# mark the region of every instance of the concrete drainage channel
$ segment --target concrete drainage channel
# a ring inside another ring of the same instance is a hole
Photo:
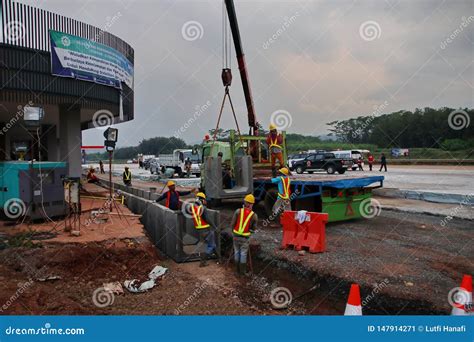
[[[253,274],[239,290],[241,301],[267,309],[270,304],[268,299],[272,290],[283,287],[291,291],[294,300],[287,309],[287,313],[302,314],[343,314],[345,303],[351,283],[339,278],[328,275],[322,275],[282,258],[275,257],[269,249],[252,246],[253,266]],[[191,218],[186,217],[180,212],[173,211],[155,202],[159,195],[153,192],[126,186],[114,182],[114,188],[121,191],[125,197],[127,207],[135,214],[142,215],[141,220],[150,239],[161,252],[178,263],[200,260],[200,253],[204,252],[205,246],[201,245]],[[391,314],[397,314],[402,310],[404,314],[447,314],[433,308],[429,303],[392,297],[379,292],[375,299],[364,305],[364,314],[382,315]],[[220,211],[209,209],[212,223],[221,228]],[[225,261],[230,253],[230,236],[226,236],[227,240],[223,253]],[[374,288],[361,286],[362,293],[374,293]],[[216,240],[219,250],[221,239],[220,228],[216,236]],[[109,182],[103,181],[105,185],[109,186]]]
[[[183,262],[199,260],[202,253],[205,253],[205,246],[199,242],[199,238],[191,217],[187,217],[180,212],[171,210],[155,202],[159,195],[153,192],[126,186],[121,184],[114,183],[114,188],[121,191],[126,199],[126,206],[135,214],[142,215],[140,220],[153,244],[164,254],[179,263]],[[209,222],[217,227],[220,227],[220,215],[219,211],[209,209],[208,213],[209,217]],[[220,234],[218,230],[215,236],[218,251],[220,249]],[[109,181],[102,181],[106,186],[110,186]]]

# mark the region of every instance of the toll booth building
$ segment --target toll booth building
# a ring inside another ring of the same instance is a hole
[[[0,0],[0,206],[13,197],[30,202],[40,194],[58,203],[65,199],[61,177],[81,177],[81,130],[133,120],[134,114],[133,70],[134,52],[130,45],[108,32],[79,21],[11,0]]]

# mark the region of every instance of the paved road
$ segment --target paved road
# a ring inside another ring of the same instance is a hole
[[[355,175],[381,175],[385,176],[384,188],[397,188],[401,190],[410,190],[427,192],[444,193],[474,196],[474,166],[392,166],[388,165],[388,172],[379,172],[376,166],[375,171],[369,172],[365,166],[366,171],[349,171],[342,175],[329,176],[325,173],[315,173],[313,177],[324,177],[325,175],[329,177],[351,177]],[[138,168],[138,164],[128,164],[133,174],[145,180],[150,176],[150,172]],[[125,164],[116,164],[112,166],[115,173],[122,172]],[[108,171],[108,164],[104,167]],[[305,174],[309,179],[312,176]],[[92,166],[98,167],[98,164]]]
[[[401,190],[408,190],[465,195],[469,195],[474,196],[474,166],[392,166],[388,165],[388,172],[373,171],[372,173],[379,174],[383,174],[385,177],[384,187],[389,188],[397,188]],[[367,174],[371,174],[371,172],[363,171]]]

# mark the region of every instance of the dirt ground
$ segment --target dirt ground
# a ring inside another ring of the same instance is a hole
[[[161,255],[148,239],[138,217],[113,217],[106,222],[90,220],[90,210],[100,209],[104,204],[104,199],[82,197],[83,207],[81,237],[73,236],[64,230],[64,221],[36,223],[24,222],[16,225],[11,222],[2,221],[0,227],[0,280],[2,287],[0,294],[0,314],[71,315],[109,314],[192,315],[220,314],[224,315],[259,314],[279,314],[283,313],[272,308],[268,299],[271,284],[261,276],[239,278],[235,276],[231,266],[211,260],[208,267],[200,268],[197,263],[177,264]],[[103,283],[122,282],[132,279],[147,280],[147,276],[156,264],[168,268],[168,272],[158,282],[157,286],[146,293],[134,294],[126,290],[120,295],[110,295],[102,291]],[[117,207],[123,215],[133,215],[125,206],[118,203]],[[92,197],[100,195],[100,190],[88,185]],[[286,310],[283,314],[291,314],[294,310]]]
[[[365,314],[449,314],[450,308],[446,298],[449,290],[458,286],[463,274],[473,274],[472,261],[474,257],[472,221],[454,219],[441,226],[442,217],[438,216],[382,210],[381,214],[371,219],[329,224],[326,228],[327,252],[301,255],[297,251],[280,249],[281,227],[273,221],[263,228],[263,210],[257,206],[261,228],[253,235],[251,248],[253,276],[240,279],[233,274],[232,264],[227,265],[227,256],[218,264],[213,260],[207,268],[200,268],[197,263],[177,264],[160,254],[147,238],[139,221],[124,205],[116,204],[127,219],[115,217],[106,222],[96,222],[90,219],[90,211],[103,207],[103,199],[84,199],[82,222],[90,223],[81,229],[81,237],[74,237],[63,231],[63,221],[54,225],[46,223],[31,226],[4,224],[0,227],[0,279],[3,289],[0,293],[0,314],[148,314],[161,315],[222,314],[269,315],[318,314],[339,315],[343,313],[350,283],[360,283]],[[146,280],[148,274],[157,264],[168,268],[168,273],[158,281],[158,286],[145,293],[133,294],[124,289],[123,295],[105,295],[100,291],[104,283],[133,279]],[[288,309],[273,310],[269,293],[281,287],[289,289],[294,299]],[[224,231],[233,211],[241,205],[237,202],[228,202],[221,210]],[[103,195],[103,189],[89,187],[91,197]]]

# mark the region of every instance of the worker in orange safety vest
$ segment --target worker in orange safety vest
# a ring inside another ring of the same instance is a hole
[[[201,258],[200,267],[208,266],[207,261],[215,251],[220,260],[220,253],[216,250],[215,227],[212,227],[209,221],[207,213],[206,200],[206,195],[200,191],[196,195],[196,199],[194,203],[189,205],[195,227],[199,234],[200,242],[202,243],[206,243],[206,248],[205,253],[201,253]]]
[[[235,211],[231,222],[231,226],[233,229],[233,237],[234,259],[237,275],[247,275],[247,258],[249,247],[249,242],[251,234],[257,227],[258,217],[256,213],[252,209],[255,202],[255,197],[251,194],[250,194],[246,196],[245,195],[243,207]]]
[[[284,211],[291,210],[291,200],[290,195],[291,197],[290,185],[291,181],[290,180],[290,171],[286,167],[279,169],[280,176],[271,179],[272,183],[278,183],[278,196],[276,201],[272,209],[273,214],[275,217],[279,215]]]
[[[282,135],[278,133],[276,126],[274,124],[270,124],[269,128],[270,132],[267,136],[266,140],[269,150],[271,162],[272,172],[272,177],[276,177],[276,160],[278,160],[280,169],[285,166],[283,159],[283,154],[282,149],[283,139]]]

